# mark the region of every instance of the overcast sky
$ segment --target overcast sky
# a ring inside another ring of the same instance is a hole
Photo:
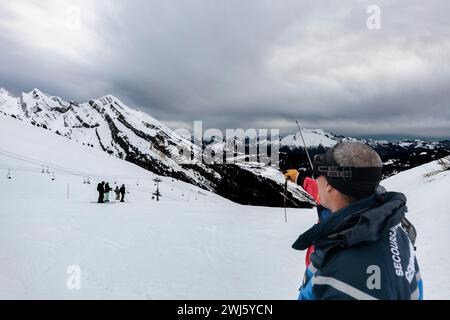
[[[229,128],[279,128],[283,134],[296,132],[295,118],[309,128],[321,128],[346,135],[369,135],[450,136],[450,52],[449,1],[393,0],[386,1],[214,0],[50,1],[0,1],[0,86],[15,94],[35,88],[68,100],[84,101],[107,94],[113,94],[132,107],[141,109],[174,128],[190,126],[194,120],[204,120],[204,127]],[[367,7],[372,4],[380,6],[381,30],[367,29]]]

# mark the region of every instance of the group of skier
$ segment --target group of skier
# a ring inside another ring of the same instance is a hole
[[[115,201],[116,200],[117,201],[124,202],[125,192],[126,194],[126,189],[124,184],[119,188],[117,185],[114,190],[110,187],[109,183],[106,183],[103,181],[97,185],[98,197],[98,203],[106,203],[110,202],[109,199],[109,195],[112,190],[116,195]]]

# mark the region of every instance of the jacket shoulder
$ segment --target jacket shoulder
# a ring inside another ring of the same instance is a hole
[[[322,256],[320,250],[316,250],[311,259],[318,271],[312,279],[314,295],[320,299],[413,299],[419,286],[420,271],[415,256],[414,248],[405,231],[399,226],[395,226],[382,233],[377,241],[362,243],[353,247],[345,248],[337,248]]]

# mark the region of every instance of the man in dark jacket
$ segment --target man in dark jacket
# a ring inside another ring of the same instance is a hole
[[[99,194],[98,201],[98,203],[103,203],[104,201],[103,202],[104,196],[104,186],[105,182],[102,181],[102,182],[97,185],[97,190]]]
[[[407,211],[406,198],[402,193],[377,191],[382,177],[382,162],[377,153],[367,145],[353,142],[345,142],[337,145],[326,153],[314,157],[314,176],[317,180],[319,196],[322,205],[330,210],[331,214],[300,236],[293,245],[293,249],[304,250],[313,245],[315,249],[310,258],[311,262],[306,271],[298,298],[302,300],[321,299],[423,299],[422,281],[416,257],[414,244],[416,234],[414,228],[404,216]]]
[[[125,186],[123,183],[119,191],[121,195],[121,199],[120,202],[124,202],[124,198],[126,191]]]
[[[107,203],[111,202],[109,200],[109,194],[111,190],[112,192],[112,188],[109,185],[109,183],[106,183],[104,186],[104,197],[103,201],[106,203]]]

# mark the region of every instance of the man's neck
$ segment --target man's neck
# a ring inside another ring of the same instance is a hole
[[[331,213],[334,213],[339,210],[346,207],[351,203],[346,200],[341,198],[342,199],[336,199],[330,206],[329,210],[330,208]]]

